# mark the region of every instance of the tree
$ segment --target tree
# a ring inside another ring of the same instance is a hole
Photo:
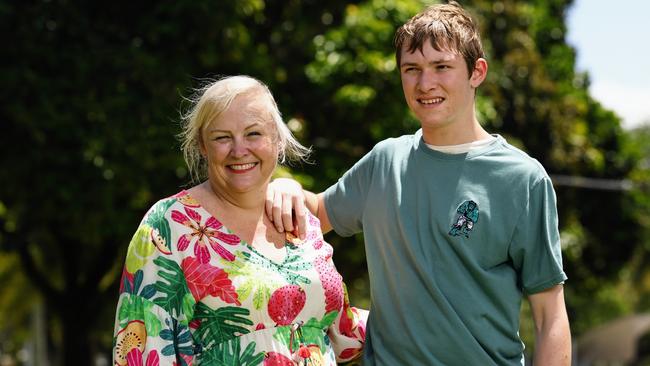
[[[147,208],[157,199],[173,194],[188,179],[175,139],[180,101],[206,77],[238,73],[249,74],[270,83],[276,95],[283,95],[282,110],[294,110],[305,88],[300,66],[311,56],[307,41],[340,18],[342,2],[331,2],[327,9],[304,1],[181,1],[150,4],[120,1],[108,3],[56,0],[49,2],[2,2],[0,20],[5,45],[9,44],[0,75],[3,84],[0,117],[3,122],[0,198],[0,250],[19,254],[22,271],[41,294],[50,314],[51,336],[62,364],[90,364],[92,353],[110,347],[110,335],[117,297],[117,284],[128,241]]]

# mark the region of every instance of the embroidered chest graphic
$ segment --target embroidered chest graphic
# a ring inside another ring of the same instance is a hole
[[[458,207],[456,211],[457,213],[456,218],[448,234],[454,236],[459,236],[463,235],[468,238],[471,231],[478,220],[479,216],[479,209],[477,204],[473,200],[469,200],[464,202]]]

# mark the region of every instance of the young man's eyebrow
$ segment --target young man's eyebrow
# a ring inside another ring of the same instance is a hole
[[[440,58],[438,59],[432,60],[427,62],[427,65],[436,65],[438,64],[451,62],[454,60],[451,58]],[[399,68],[403,67],[408,66],[417,66],[420,64],[416,62],[402,62]]]

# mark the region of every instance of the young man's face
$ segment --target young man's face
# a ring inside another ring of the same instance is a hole
[[[435,50],[427,39],[424,44],[422,51],[408,52],[408,45],[402,46],[401,57],[400,74],[405,98],[408,105],[420,122],[424,132],[446,131],[450,134],[470,126],[474,121],[474,101],[475,89],[484,80],[487,69],[487,65],[483,59],[479,59],[477,66],[470,77],[465,62],[461,55],[448,51],[441,51]]]

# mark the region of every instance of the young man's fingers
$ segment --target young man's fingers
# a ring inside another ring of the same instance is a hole
[[[298,230],[297,235],[300,239],[304,240],[306,238],[307,224],[308,217],[306,208],[304,203],[304,199],[300,197],[294,197],[294,213],[295,227],[296,225]]]
[[[272,207],[272,220],[275,227],[278,232],[284,232],[284,228],[282,220],[282,193],[275,191],[274,195]]]
[[[289,194],[282,194],[282,211],[281,215],[283,227],[284,230],[290,232],[294,231],[293,221],[293,217],[292,213],[293,209],[293,200]]]
[[[272,184],[269,184],[266,191],[265,206],[265,211],[268,218],[273,222],[273,214],[274,194],[275,190],[272,188]]]

